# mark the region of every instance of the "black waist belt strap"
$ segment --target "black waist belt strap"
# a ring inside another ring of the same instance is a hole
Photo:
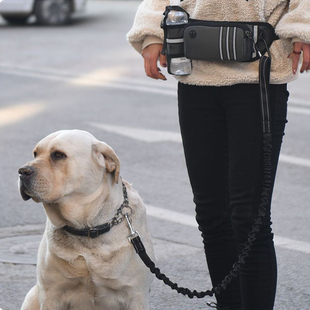
[[[263,168],[264,172],[263,177],[263,188],[261,196],[261,202],[258,211],[258,215],[253,224],[252,229],[248,235],[248,239],[237,261],[234,265],[233,268],[220,284],[210,290],[198,292],[196,290],[192,291],[186,288],[180,287],[175,283],[172,282],[165,274],[161,273],[149,256],[147,254],[139,235],[131,238],[131,242],[140,258],[155,276],[176,291],[191,298],[195,297],[200,298],[207,296],[219,295],[222,291],[226,289],[230,282],[239,275],[240,270],[245,263],[257,235],[261,228],[263,219],[265,217],[267,208],[270,202],[271,184],[271,155],[272,151],[271,136],[270,102],[269,95],[269,85],[271,61],[270,55],[268,56],[262,56],[260,60],[259,69],[260,102],[261,104],[262,117],[263,147]]]

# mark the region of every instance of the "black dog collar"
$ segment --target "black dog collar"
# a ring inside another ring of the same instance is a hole
[[[126,214],[128,214],[128,212],[125,212],[124,209],[129,209],[129,215],[130,213],[131,215],[132,210],[129,206],[127,190],[125,185],[122,181],[124,201],[121,206],[118,208],[116,213],[114,217],[107,223],[94,227],[87,227],[83,229],[76,229],[72,227],[67,225],[63,227],[64,230],[69,233],[75,235],[84,237],[95,238],[101,235],[110,231],[111,227],[120,223],[124,220],[125,213]]]
[[[111,225],[110,223],[106,223],[102,225],[101,225],[91,228],[87,228],[79,230],[69,226],[64,226],[63,229],[71,234],[79,236],[87,237],[91,238],[95,238],[102,234],[106,233],[106,232],[110,231],[111,227]]]

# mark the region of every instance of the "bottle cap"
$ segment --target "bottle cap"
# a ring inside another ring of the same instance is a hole
[[[170,5],[173,6],[179,6],[180,4],[180,0],[170,0]]]

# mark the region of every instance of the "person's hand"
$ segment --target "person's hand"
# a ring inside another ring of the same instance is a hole
[[[161,44],[150,44],[152,45],[148,45],[145,49],[144,48],[141,54],[144,59],[144,66],[146,75],[151,78],[156,79],[166,80],[166,78],[161,72],[157,65],[157,61],[159,60],[161,66],[163,67],[167,67],[167,63],[166,56],[161,54],[161,52],[163,45]]]
[[[300,71],[302,74],[306,69],[307,73],[309,69],[310,71],[310,44],[295,42],[293,52],[287,57],[292,58],[292,66],[293,74],[296,74],[301,53],[303,54],[303,62]]]

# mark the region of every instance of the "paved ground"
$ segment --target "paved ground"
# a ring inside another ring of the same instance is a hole
[[[169,77],[167,82],[149,80],[144,75],[141,57],[126,43],[125,35],[132,23],[139,1],[90,1],[87,15],[76,20],[68,27],[39,27],[33,24],[22,27],[11,27],[0,21],[1,42],[0,77],[1,92],[0,121],[0,307],[4,310],[15,310],[19,308],[26,293],[35,282],[35,260],[37,248],[44,225],[45,215],[41,206],[31,201],[23,202],[17,190],[17,169],[31,159],[31,152],[35,144],[46,135],[58,129],[78,128],[87,130],[114,147],[122,162],[122,176],[134,184],[147,205],[149,226],[153,237],[158,264],[169,277],[184,286],[199,289],[211,288],[200,237],[195,223],[191,192],[185,167],[178,125],[176,99],[176,81]],[[310,131],[309,76],[303,75],[299,81],[291,84],[289,119],[273,201],[273,218],[279,268],[278,290],[275,310],[310,310],[309,273],[310,237],[309,222],[310,148],[308,135]],[[151,298],[151,309],[206,309],[206,300],[188,299],[178,295],[155,279],[152,289]]]

